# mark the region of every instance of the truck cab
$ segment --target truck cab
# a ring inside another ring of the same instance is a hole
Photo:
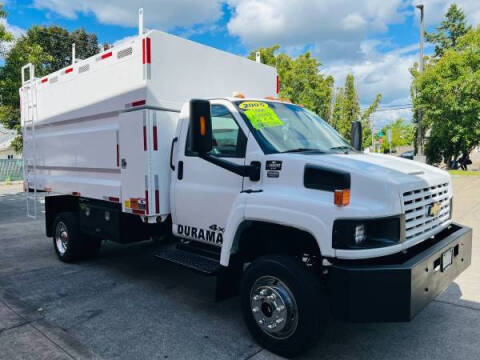
[[[229,281],[242,283],[242,306],[247,326],[261,344],[280,354],[291,355],[307,347],[323,327],[326,317],[323,309],[327,309],[338,318],[350,321],[408,321],[450,284],[471,262],[471,230],[451,222],[453,197],[450,177],[447,172],[424,164],[386,155],[364,153],[353,147],[322,119],[301,106],[278,100],[238,98],[205,100],[193,100],[184,106],[180,114],[173,151],[171,180],[172,232],[175,237],[220,248],[220,265],[225,269],[241,267]]]

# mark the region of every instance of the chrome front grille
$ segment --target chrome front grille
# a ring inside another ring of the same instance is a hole
[[[405,215],[405,224],[406,240],[410,240],[430,232],[443,224],[450,219],[449,183],[442,183],[437,185],[412,190],[403,193],[403,200]],[[434,212],[438,209],[438,213]]]

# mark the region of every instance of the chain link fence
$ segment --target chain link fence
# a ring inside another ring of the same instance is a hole
[[[23,160],[19,159],[0,159],[0,182],[8,181],[12,181],[23,180]]]

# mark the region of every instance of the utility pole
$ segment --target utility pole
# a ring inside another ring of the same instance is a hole
[[[420,4],[416,6],[420,11],[420,40],[419,45],[420,49],[419,56],[419,73],[423,73],[424,63],[424,55],[423,57],[424,49],[424,4]],[[422,124],[422,113],[420,109],[418,111],[417,138],[417,156],[423,156],[423,147]]]

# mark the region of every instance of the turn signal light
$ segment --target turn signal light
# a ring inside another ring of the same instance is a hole
[[[207,135],[206,134],[206,129],[205,118],[204,116],[200,116],[200,134],[203,136]]]
[[[350,201],[350,189],[345,189],[343,190],[335,190],[334,195],[334,204],[338,206],[345,206],[349,205]]]

